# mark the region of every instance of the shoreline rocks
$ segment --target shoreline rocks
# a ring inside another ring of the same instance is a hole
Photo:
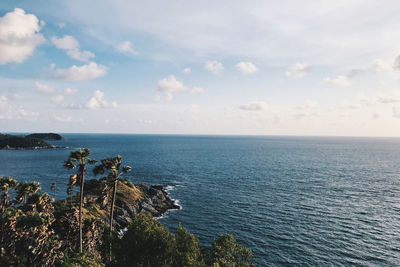
[[[169,197],[168,192],[165,190],[166,186],[156,185],[136,184],[135,186],[144,193],[143,199],[142,199],[134,204],[129,204],[123,203],[115,212],[114,218],[116,223],[115,227],[119,230],[126,228],[131,221],[133,216],[137,213],[142,212],[146,212],[152,214],[153,217],[160,217],[170,210],[178,210],[182,208],[178,205],[177,205],[175,201]]]
[[[30,147],[27,148],[23,147],[11,147],[8,145],[4,146],[6,147],[1,148],[1,150],[35,150],[52,149],[63,149],[67,148],[67,147],[51,145],[43,147],[42,146]]]

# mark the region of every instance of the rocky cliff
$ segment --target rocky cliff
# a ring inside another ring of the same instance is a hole
[[[135,213],[144,212],[150,213],[154,217],[159,217],[169,210],[175,210],[180,209],[180,206],[176,204],[174,200],[169,197],[164,186],[153,186],[142,184],[134,184],[128,180],[120,180],[117,189],[114,214],[114,222],[115,228],[119,231],[127,227]],[[96,180],[94,179],[85,182],[85,193],[84,216],[86,218],[101,218],[104,222],[108,224],[109,217],[110,203],[103,207],[102,206],[101,192],[105,182],[105,179]],[[78,195],[73,197],[74,206],[78,204]],[[68,204],[70,200],[66,199],[57,202],[61,202]]]

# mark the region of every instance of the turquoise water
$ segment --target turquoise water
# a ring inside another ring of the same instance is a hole
[[[261,266],[358,266],[399,266],[400,259],[400,139],[380,138],[278,137],[243,137],[120,135],[65,134],[67,140],[52,143],[69,147],[66,149],[30,151],[0,151],[0,175],[14,176],[20,180],[37,180],[41,182],[44,190],[48,191],[52,182],[57,182],[57,198],[64,198],[69,172],[61,167],[71,150],[82,147],[90,148],[95,159],[121,154],[125,163],[132,166],[131,180],[137,183],[162,184],[171,186],[170,196],[179,200],[182,210],[169,212],[161,221],[172,229],[176,228],[179,222],[190,231],[199,236],[201,244],[209,244],[218,233],[232,233],[244,245],[253,250],[255,261]]]

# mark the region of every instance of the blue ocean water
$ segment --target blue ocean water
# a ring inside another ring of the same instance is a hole
[[[44,190],[49,192],[51,182],[57,182],[57,198],[65,197],[69,173],[61,166],[71,150],[86,147],[90,148],[95,159],[121,154],[125,164],[131,165],[133,169],[129,177],[134,183],[162,184],[171,186],[170,196],[179,200],[183,210],[169,212],[161,221],[173,230],[180,223],[191,232],[198,235],[203,245],[210,244],[218,233],[232,233],[242,245],[253,249],[255,262],[261,266],[399,266],[400,260],[400,139],[390,138],[277,137],[178,136],[87,134],[65,134],[66,140],[52,143],[69,147],[65,149],[30,151],[10,151],[0,150],[0,175],[14,176],[20,180],[36,180],[41,182]]]

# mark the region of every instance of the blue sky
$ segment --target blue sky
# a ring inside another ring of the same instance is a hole
[[[0,129],[6,132],[35,132],[39,131],[68,132],[196,134],[388,136],[400,136],[400,17],[400,5],[395,1],[286,1],[98,1],[89,1],[7,1],[0,4]]]

